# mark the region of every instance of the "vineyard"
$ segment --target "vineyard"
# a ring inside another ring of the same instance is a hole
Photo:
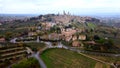
[[[16,62],[21,59],[25,57],[27,53],[26,54],[26,49],[22,46],[14,45],[10,45],[12,46],[8,46],[0,47],[0,67],[4,67],[9,65],[15,62]]]

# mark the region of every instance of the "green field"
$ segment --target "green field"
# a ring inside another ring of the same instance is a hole
[[[14,68],[40,68],[38,61],[34,58],[28,58],[30,59],[25,59],[18,63],[19,64],[15,64],[11,67]]]
[[[93,29],[97,26],[94,24],[89,22],[88,24],[87,22],[87,26],[92,29]]]
[[[94,68],[97,62],[93,60],[79,54],[75,52],[68,50],[63,49],[59,49],[55,48],[57,49],[49,49],[43,52],[41,56],[41,57],[47,66],[47,68]]]
[[[104,56],[92,55],[88,55],[95,58],[106,62],[113,63],[120,62],[120,57],[114,57]]]

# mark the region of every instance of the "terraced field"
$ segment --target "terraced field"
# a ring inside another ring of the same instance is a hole
[[[47,68],[97,68],[96,63],[98,62],[96,61],[81,55],[75,52],[68,50],[63,49],[59,49],[55,48],[57,49],[49,49],[43,52],[41,56],[41,57],[47,66]]]
[[[16,62],[20,60],[26,56],[26,49],[22,46],[18,46],[17,44],[15,45],[16,44],[11,44],[11,45],[0,47],[0,68],[5,68],[11,64]]]

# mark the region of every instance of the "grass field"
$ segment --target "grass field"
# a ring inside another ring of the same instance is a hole
[[[55,48],[57,49],[49,49],[42,53],[41,57],[47,66],[47,68],[95,68],[95,66],[97,62],[93,60],[83,56],[75,52],[68,50],[63,49],[59,49]]]
[[[103,61],[111,63],[120,62],[120,57],[114,57],[102,56],[90,55],[88,55],[97,59],[99,59]]]
[[[110,65],[106,65],[99,62],[97,62],[94,68],[110,68]]]

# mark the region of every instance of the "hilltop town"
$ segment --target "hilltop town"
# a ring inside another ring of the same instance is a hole
[[[71,15],[68,11],[67,14],[64,10],[63,14],[52,14],[40,15],[36,17],[32,17],[23,19],[10,20],[2,21],[0,27],[0,67],[4,67],[2,66],[16,68],[17,64],[13,64],[16,63],[25,58],[24,62],[28,63],[29,61],[30,63],[32,67],[28,66],[30,68],[35,67],[35,68],[39,68],[40,66],[44,68],[48,67],[49,68],[56,68],[53,65],[55,64],[59,66],[60,63],[64,68],[70,66],[69,62],[65,61],[65,59],[66,58],[71,58],[70,62],[74,65],[71,65],[71,68],[74,68],[74,66],[78,66],[84,68],[89,68],[79,64],[81,64],[82,63],[90,65],[88,66],[92,65],[93,67],[90,68],[96,68],[95,65],[99,64],[99,63],[103,66],[110,68],[111,67],[118,67],[120,66],[119,62],[120,62],[119,60],[115,61],[116,59],[120,59],[119,57],[120,55],[120,48],[119,44],[120,42],[118,42],[120,39],[120,29],[116,27],[112,27],[100,24],[101,20],[94,18],[86,16],[79,16]],[[115,57],[114,59],[110,60],[105,60],[98,57],[106,58],[111,57]],[[88,63],[84,63],[87,58],[86,62],[87,61]],[[49,63],[53,61],[53,64]],[[60,62],[64,61],[63,64]],[[65,58],[64,58],[63,54],[64,56],[65,54]],[[59,57],[59,59],[57,58],[55,57]],[[42,60],[39,59],[43,58],[42,59]],[[90,61],[88,61],[88,60],[92,60]],[[51,50],[53,49],[54,51]],[[75,55],[77,56],[72,56]],[[94,64],[91,63],[93,62]]]

